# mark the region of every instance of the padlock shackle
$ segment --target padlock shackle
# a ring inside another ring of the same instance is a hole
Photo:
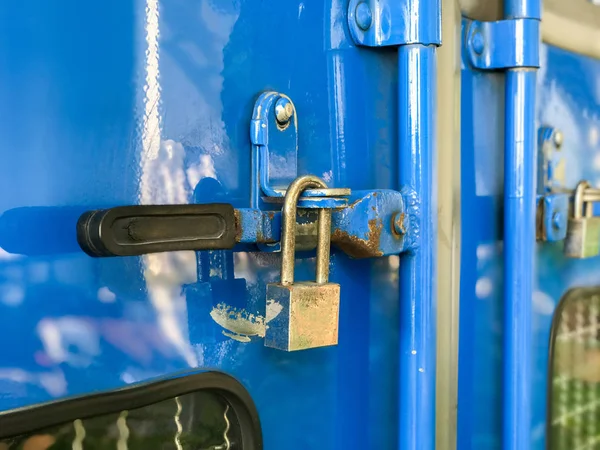
[[[589,182],[583,180],[578,183],[576,187],[574,196],[573,215],[574,219],[582,219],[585,212],[585,217],[589,217],[593,214],[587,214],[592,212],[592,208],[586,208],[584,213],[584,205],[583,197],[586,189],[590,187]]]
[[[321,284],[328,283],[329,279],[330,248],[331,242],[331,221],[332,213],[330,209],[320,209],[318,219],[317,257],[316,264],[316,283]]]
[[[286,191],[282,212],[281,255],[281,285],[288,285],[293,284],[294,278],[297,203],[302,192],[309,188],[327,188],[326,183],[318,177],[311,175],[306,175],[297,178],[290,184]],[[316,282],[323,283],[328,282],[331,223],[331,211],[326,209],[319,209],[318,223],[317,270]]]

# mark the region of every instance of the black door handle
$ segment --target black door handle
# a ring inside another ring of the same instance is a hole
[[[80,216],[77,225],[77,239],[80,246],[88,255],[96,257],[119,256],[130,256],[169,251],[231,249],[236,243],[236,223],[233,205],[227,204],[187,204],[185,205],[153,205],[125,206],[102,210],[89,211]]]

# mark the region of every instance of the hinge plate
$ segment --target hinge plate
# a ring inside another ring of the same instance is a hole
[[[539,59],[540,37],[540,23],[539,19],[526,18],[489,22],[470,21],[467,25],[465,36],[465,44],[470,62],[475,68],[483,70],[495,70],[524,67],[538,68],[540,66]]]
[[[350,0],[348,12],[348,24],[353,39],[359,45],[373,47],[396,46],[410,44],[441,45],[441,7],[440,0]]]

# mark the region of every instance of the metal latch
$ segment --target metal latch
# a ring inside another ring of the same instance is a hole
[[[282,207],[287,189],[298,176],[298,133],[297,113],[291,99],[286,95],[270,91],[260,95],[256,101],[250,126],[252,173],[250,185],[250,208],[236,208],[232,205],[221,203],[204,204],[128,206],[87,212],[80,217],[77,228],[79,244],[86,253],[95,257],[139,255],[163,251],[232,249],[246,251],[257,250],[271,252],[280,250]],[[317,227],[316,210],[326,209],[331,211],[331,243],[354,258],[377,257],[400,253],[417,245],[410,224],[415,222],[413,216],[419,213],[419,209],[412,207],[405,209],[405,205],[412,205],[415,201],[411,192],[400,192],[391,190],[353,191],[344,187],[329,187],[323,182],[321,188],[303,190],[297,202],[302,219],[296,225],[298,234],[312,236],[312,248],[316,247]],[[198,203],[203,203],[204,198],[201,194],[194,199]]]

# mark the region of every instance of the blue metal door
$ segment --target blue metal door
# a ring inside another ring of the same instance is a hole
[[[463,54],[461,76],[462,211],[461,310],[459,371],[458,448],[553,449],[598,449],[597,412],[597,263],[593,214],[597,184],[598,70],[598,52],[588,44],[597,34],[598,7],[589,2],[551,2],[546,2],[542,22],[538,64],[524,63],[539,40],[528,35],[527,24],[509,40],[497,40],[506,30],[500,22],[489,22],[490,17],[476,17],[482,12],[466,8],[471,17],[463,19]],[[515,65],[527,68],[520,81],[506,64],[492,67],[500,54],[503,58],[516,55]],[[578,185],[582,188],[582,209],[586,209],[587,234],[577,234]],[[510,14],[505,3],[506,22],[539,17],[533,9]],[[517,45],[521,52],[508,49],[500,43]],[[573,252],[574,237],[581,237],[577,251]],[[533,67],[539,65],[537,82],[527,77],[535,77]],[[475,18],[487,20],[482,26]],[[494,58],[484,58],[492,50]]]

